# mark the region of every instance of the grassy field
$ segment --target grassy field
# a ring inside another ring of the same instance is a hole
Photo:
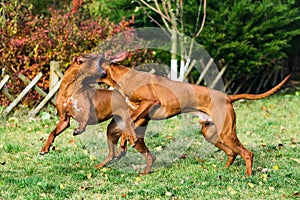
[[[300,122],[300,95],[275,95],[269,98],[257,101],[250,101],[236,102],[235,107],[237,115],[237,130],[239,138],[245,146],[255,154],[254,161],[254,175],[250,177],[245,177],[245,164],[239,156],[230,168],[224,169],[226,158],[225,154],[204,141],[201,135],[197,121],[194,117],[186,115],[179,117],[162,121],[151,122],[145,139],[147,144],[157,157],[153,172],[147,176],[139,177],[137,171],[143,167],[144,161],[139,154],[130,148],[127,156],[121,160],[99,170],[92,167],[104,159],[107,153],[106,146],[105,131],[107,123],[95,126],[90,126],[86,132],[80,136],[72,137],[72,129],[78,124],[72,120],[72,127],[57,137],[52,151],[48,155],[40,156],[39,152],[50,132],[54,127],[58,119],[53,115],[54,111],[50,109],[34,119],[30,119],[22,112],[1,121],[0,132],[0,199],[119,199],[291,199],[300,197]]]

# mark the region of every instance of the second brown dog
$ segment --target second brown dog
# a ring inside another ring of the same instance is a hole
[[[53,131],[49,135],[47,140],[40,152],[41,155],[48,153],[55,138],[70,126],[70,118],[72,118],[79,122],[79,126],[74,130],[73,134],[76,135],[83,133],[87,125],[93,125],[107,120],[112,118],[114,114],[112,106],[116,109],[123,109],[124,113],[129,110],[122,96],[119,92],[115,91],[100,89],[95,89],[89,86],[89,74],[81,74],[78,80],[78,74],[81,67],[89,68],[88,67],[96,64],[94,60],[87,54],[82,54],[74,59],[71,65],[65,73],[57,95],[56,108],[60,119]],[[126,153],[125,139],[123,139],[122,147],[118,152],[117,147],[119,139],[122,135],[127,135],[118,126],[116,122],[118,120],[122,121],[122,117],[116,114],[107,127],[107,140],[109,151],[107,158],[101,163],[95,166],[97,169],[101,167],[114,159],[119,159],[124,156]],[[137,139],[135,149],[145,157],[147,164],[143,174],[148,174],[155,160],[155,158],[145,145],[143,137]],[[148,121],[144,120],[140,127],[135,129],[138,135],[144,135]],[[116,111],[120,114],[122,112]]]

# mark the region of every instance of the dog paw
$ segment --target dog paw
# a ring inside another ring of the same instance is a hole
[[[73,132],[73,136],[76,136],[82,134],[84,131],[85,130],[75,129]]]
[[[48,153],[48,152],[41,151],[39,154],[42,155],[44,155]]]

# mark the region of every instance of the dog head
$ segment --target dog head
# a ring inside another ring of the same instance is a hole
[[[77,79],[85,80],[85,81],[90,83],[95,82],[99,78],[105,78],[106,76],[106,71],[102,68],[102,64],[104,61],[104,55],[102,54],[80,54],[80,55],[74,58],[72,64],[73,65],[77,65],[78,69],[78,72]]]

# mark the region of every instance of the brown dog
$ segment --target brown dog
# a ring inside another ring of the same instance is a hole
[[[107,76],[98,80],[113,87],[129,99],[129,104],[133,103],[137,105],[137,109],[133,111],[128,119],[128,124],[135,123],[135,126],[140,126],[141,119],[148,118],[157,120],[164,119],[183,113],[192,113],[197,114],[200,118],[200,123],[202,126],[202,133],[206,140],[213,144],[226,153],[228,157],[226,167],[229,167],[234,161],[238,153],[243,158],[246,164],[246,175],[252,175],[253,153],[244,147],[236,136],[236,118],[232,103],[239,99],[260,99],[268,96],[276,91],[286,82],[289,77],[287,77],[279,84],[269,91],[258,95],[245,94],[235,95],[227,95],[221,92],[202,86],[173,81],[166,78],[148,73],[136,71],[115,63],[114,62],[123,60],[127,54],[120,54],[109,61],[105,60],[103,55],[94,55],[94,59],[98,59],[101,65],[88,66],[101,73],[96,74],[100,77]],[[132,138],[131,142],[137,139],[134,132],[128,132]],[[102,73],[104,69],[107,73]]]
[[[89,85],[89,73],[85,73],[78,77],[79,68],[91,66],[98,64],[87,54],[82,54],[74,59],[71,66],[69,67],[64,76],[57,96],[56,105],[57,110],[60,120],[53,131],[49,135],[47,141],[39,153],[43,155],[49,152],[51,144],[54,142],[55,137],[64,131],[70,124],[70,116],[79,122],[79,127],[75,129],[73,134],[76,135],[80,134],[85,131],[86,126],[96,124],[107,120],[113,117],[114,114],[112,110],[113,105],[115,109],[119,108],[123,108],[127,109],[128,107],[120,93],[115,91],[100,89],[96,90]],[[121,120],[120,116],[115,115],[113,119],[108,126],[107,131],[107,139],[109,151],[107,158],[101,163],[96,166],[96,168],[101,167],[113,159],[118,159],[122,157],[126,154],[126,148],[124,144],[118,153],[117,150],[117,144],[119,139],[122,134],[124,135],[123,131],[117,126],[116,120]],[[147,162],[147,166],[143,173],[146,174],[150,172],[151,167],[154,162],[155,158],[147,148],[143,138],[138,138],[136,148],[145,158]],[[137,133],[143,135],[145,131],[148,121],[144,120],[142,125],[136,129]],[[123,143],[125,142],[123,138]]]

